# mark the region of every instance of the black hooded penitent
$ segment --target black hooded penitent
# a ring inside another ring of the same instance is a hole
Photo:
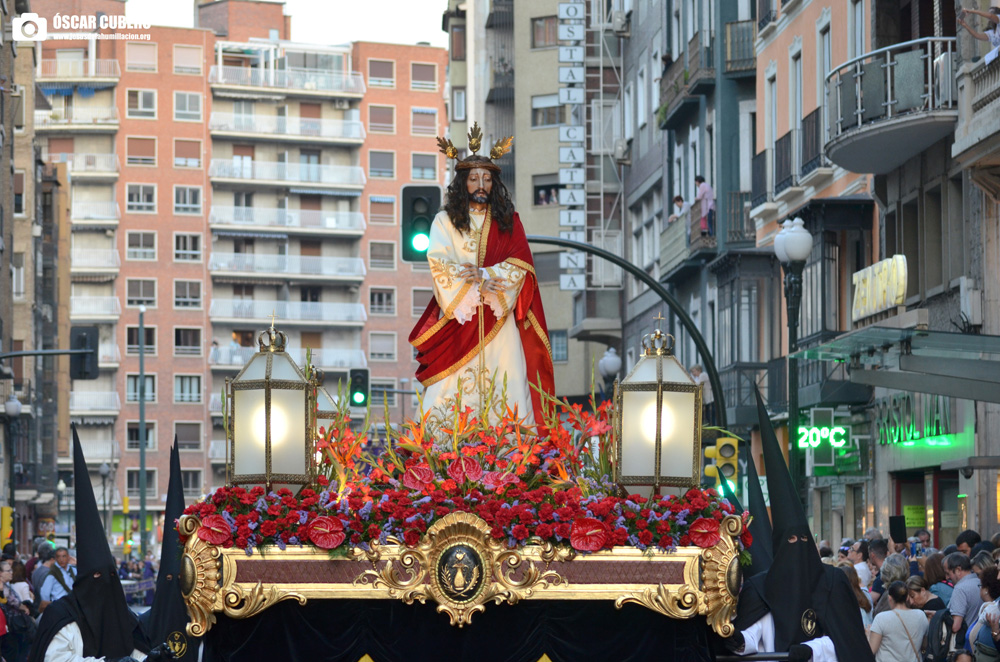
[[[83,452],[74,425],[73,430],[74,488],[77,542],[77,578],[70,594],[51,604],[43,614],[28,662],[42,662],[49,644],[61,628],[72,622],[77,622],[83,637],[83,656],[119,658],[130,655],[134,649],[133,633],[137,625],[137,618],[128,608],[123,590],[104,530]]]

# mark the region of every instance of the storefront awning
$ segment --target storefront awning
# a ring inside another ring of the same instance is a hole
[[[849,332],[831,341],[792,354],[793,358],[848,363],[851,382],[890,389],[914,391],[964,399],[1000,403],[1000,336],[978,335],[876,325]]]

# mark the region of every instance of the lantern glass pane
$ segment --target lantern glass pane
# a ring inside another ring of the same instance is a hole
[[[265,473],[265,440],[264,389],[251,389],[249,390],[235,390],[233,394],[234,434],[234,473],[238,475],[261,474]]]
[[[655,383],[657,378],[656,371],[657,360],[655,356],[642,356],[632,371],[624,381],[626,383],[651,382]],[[691,384],[693,380],[675,358],[664,356],[662,363],[662,377],[664,382]]]
[[[304,381],[293,361],[286,353],[280,352],[275,352],[273,356],[271,378],[277,380]]]
[[[333,398],[324,386],[317,389],[317,407],[318,411],[327,411],[331,412],[336,410],[337,406]]]
[[[622,391],[622,440],[621,475],[626,476],[647,476],[654,474],[655,448],[656,391]]]
[[[242,381],[261,380],[265,378],[266,364],[267,358],[266,353],[258,353],[253,355],[248,363],[238,377],[238,380]]]
[[[663,391],[663,418],[671,421],[669,432],[666,423],[663,428],[663,441],[661,447],[661,455],[660,472],[662,478],[670,477],[691,478],[693,471],[695,447],[695,393]]]
[[[307,443],[305,426],[306,422],[305,394],[304,390],[291,390],[273,389],[271,393],[271,451],[272,473],[279,474],[302,474],[306,473],[305,458],[305,448]]]

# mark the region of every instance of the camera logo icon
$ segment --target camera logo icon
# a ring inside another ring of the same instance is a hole
[[[39,17],[38,13],[24,13],[11,21],[12,33],[12,38],[16,41],[42,41],[46,39],[47,35],[47,19],[43,17]]]

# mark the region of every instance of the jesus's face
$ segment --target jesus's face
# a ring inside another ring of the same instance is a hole
[[[482,168],[474,168],[469,171],[466,183],[470,199],[475,203],[484,204],[488,202],[492,187],[492,175],[489,170]]]

